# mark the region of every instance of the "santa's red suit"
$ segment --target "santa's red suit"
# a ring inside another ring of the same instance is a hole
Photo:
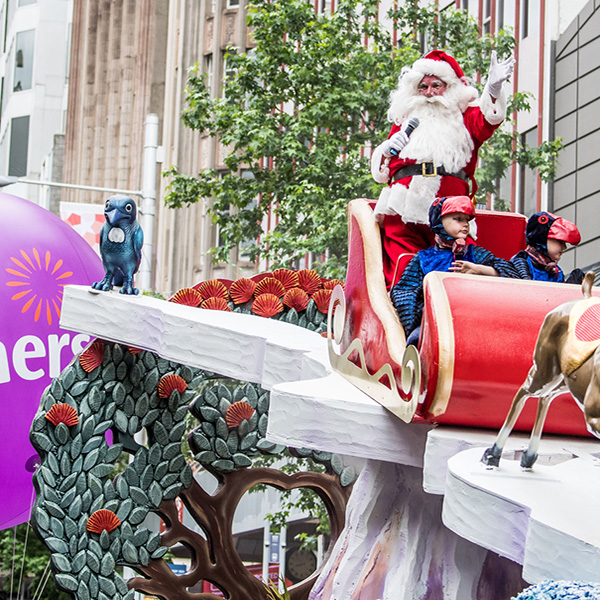
[[[378,201],[375,211],[381,226],[384,251],[384,272],[388,286],[397,279],[413,254],[432,245],[433,237],[428,225],[428,213],[430,205],[437,196],[474,195],[476,188],[474,177],[480,147],[493,133],[505,118],[506,102],[504,93],[494,100],[486,87],[478,101],[476,89],[466,85],[463,72],[453,58],[440,51],[435,51],[416,61],[410,70],[401,76],[398,88],[392,95],[388,117],[394,122],[388,139],[403,128],[412,117],[420,119],[408,142],[397,156],[387,159],[383,153],[385,142],[373,151],[372,171],[376,181],[388,183]],[[418,94],[417,87],[425,75],[433,75],[443,81],[447,87],[443,95],[428,98]]]

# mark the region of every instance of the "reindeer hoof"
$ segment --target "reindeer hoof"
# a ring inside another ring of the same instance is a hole
[[[499,466],[502,450],[495,445],[490,448],[486,449],[480,461],[485,465],[490,468]]]
[[[522,455],[520,463],[521,468],[525,470],[531,470],[536,461],[538,456],[537,453],[530,453],[529,451],[525,451]]]

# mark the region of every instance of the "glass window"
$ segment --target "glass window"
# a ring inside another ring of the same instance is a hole
[[[69,80],[70,59],[71,47],[72,27],[72,23],[68,23],[67,30],[67,43],[65,61],[65,83],[67,84]]]
[[[6,12],[7,10],[6,19],[4,24],[5,30],[5,47],[6,45],[8,25],[13,22],[14,15],[16,8],[16,4],[17,0],[7,0],[6,5]]]
[[[496,30],[498,31],[504,28],[504,0],[497,0],[496,7]]]
[[[235,76],[236,71],[231,64],[226,58],[223,58],[223,68],[222,91],[222,96],[224,97],[226,96],[225,91],[225,84],[226,80],[231,79]]]
[[[484,6],[482,26],[483,32],[484,34],[489,35],[491,32],[491,0],[485,0]]]
[[[317,12],[320,14],[330,14],[331,12],[331,0],[318,0],[317,5]]]
[[[9,99],[12,94],[13,85],[12,83],[13,71],[7,67],[3,81],[2,109],[2,113],[4,113]],[[8,58],[6,64],[9,65],[13,64],[14,58],[14,52],[15,46],[14,41],[10,46],[8,54]]]
[[[222,234],[221,226],[218,223],[215,228],[217,230],[215,231],[216,237],[216,245],[217,247],[224,246],[226,242],[225,238]],[[229,212],[230,210],[230,206],[226,205],[224,212]]]
[[[27,171],[28,140],[29,134],[29,116],[13,118],[11,124],[10,149],[9,160],[9,166],[8,175],[20,177],[26,175]]]
[[[34,41],[35,29],[17,33],[16,39],[15,58],[15,69],[13,91],[21,91],[31,89],[32,83],[34,48]]]
[[[206,76],[206,86],[209,93],[212,97],[213,73],[213,65],[212,54],[207,54],[204,58],[204,72]]]
[[[6,4],[3,4],[0,8],[0,34],[1,42],[0,49],[1,47],[5,53],[6,51]]]
[[[246,238],[240,242],[239,247],[239,254],[242,259],[249,260],[250,254],[249,247],[256,243],[256,239]],[[253,172],[246,169],[247,170],[242,170],[241,175],[242,179],[252,180],[255,178]],[[250,206],[247,207],[248,211],[254,209],[258,204],[258,198],[254,198]]]
[[[231,8],[238,7],[240,3],[240,0],[227,0],[227,8]]]
[[[540,0],[522,0],[521,9],[521,39],[525,38],[539,30],[540,8]]]
[[[529,4],[528,0],[524,0],[521,9],[522,13],[521,18],[521,34],[522,40],[528,36],[529,16],[529,9],[528,4]]]

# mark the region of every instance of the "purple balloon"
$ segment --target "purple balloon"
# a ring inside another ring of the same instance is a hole
[[[63,287],[72,284],[88,285],[101,279],[104,273],[100,259],[84,239],[68,225],[51,213],[28,201],[5,193],[0,193],[0,450],[0,530],[28,521],[34,494],[31,476],[40,460],[29,441],[29,430],[43,391],[89,341],[89,336],[67,331],[59,327]]]

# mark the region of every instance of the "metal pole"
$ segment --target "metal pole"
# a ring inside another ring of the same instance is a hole
[[[285,579],[285,572],[287,537],[287,526],[283,525],[281,529],[280,534],[280,540],[279,563],[279,574],[278,589],[280,593],[284,593]]]
[[[269,580],[269,571],[270,549],[270,525],[267,521],[264,526],[263,539],[263,552],[262,569],[262,573],[263,583],[268,586]]]
[[[14,177],[10,177],[0,176],[0,187],[5,187],[13,184],[20,183],[35,185],[54,187],[62,188],[79,189],[89,191],[94,191],[139,196],[143,196],[143,192],[138,190],[125,190],[121,189],[90,186],[63,183],[39,180],[32,180]]]
[[[144,243],[142,253],[142,260],[138,277],[138,285],[143,290],[151,290],[152,286],[153,236],[156,196],[156,164],[158,141],[159,117],[155,114],[148,114],[145,123],[145,133],[143,167],[143,176],[142,189],[141,224],[144,234]]]

